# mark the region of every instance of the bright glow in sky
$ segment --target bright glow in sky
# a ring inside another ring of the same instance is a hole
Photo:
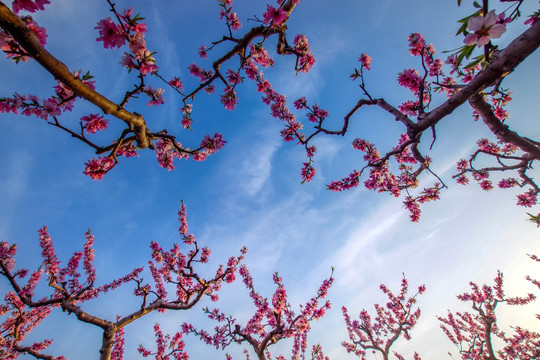
[[[239,104],[233,112],[224,109],[217,95],[200,94],[194,104],[194,132],[180,131],[180,99],[167,91],[165,106],[146,108],[146,98],[132,104],[130,110],[142,113],[152,128],[176,129],[181,143],[195,147],[205,133],[222,132],[228,144],[205,162],[179,161],[170,173],[158,166],[153,153],[141,151],[140,158],[124,160],[100,182],[83,175],[84,163],[94,156],[91,149],[35,118],[2,114],[0,137],[0,240],[19,244],[18,266],[34,269],[40,260],[37,230],[47,224],[60,258],[66,261],[72,252],[82,248],[85,232],[90,226],[96,238],[96,264],[99,282],[106,282],[147,263],[150,241],[159,241],[165,248],[177,240],[177,213],[182,198],[187,205],[190,230],[213,251],[211,265],[221,263],[245,245],[249,248],[246,260],[260,293],[273,295],[272,274],[278,270],[288,290],[291,304],[306,303],[334,265],[336,282],[328,295],[334,306],[323,319],[314,324],[309,343],[320,343],[331,359],[351,358],[339,344],[348,338],[340,307],[346,305],[354,317],[363,308],[373,311],[373,303],[386,301],[378,286],[382,282],[397,291],[404,272],[412,288],[425,283],[428,291],[418,299],[423,313],[409,343],[401,339],[395,349],[407,357],[416,351],[425,359],[440,359],[457,350],[445,337],[435,317],[451,310],[466,310],[454,296],[469,290],[468,282],[491,283],[498,269],[504,273],[508,295],[522,295],[535,289],[524,279],[527,274],[539,277],[539,268],[525,254],[540,254],[540,230],[526,220],[525,208],[515,206],[517,192],[506,190],[481,191],[475,183],[463,188],[452,180],[456,161],[474,151],[475,141],[490,135],[482,123],[474,123],[467,104],[438,125],[437,141],[428,155],[433,158],[433,168],[451,188],[444,190],[439,201],[425,205],[420,222],[413,225],[399,200],[361,188],[341,193],[328,193],[325,185],[363,166],[361,155],[350,147],[353,138],[363,136],[385,149],[395,145],[402,129],[379,109],[367,109],[353,117],[349,136],[317,139],[316,178],[310,184],[301,184],[300,171],[304,154],[298,146],[280,140],[280,123],[272,118],[250,82],[238,90]],[[310,73],[294,75],[292,59],[275,56],[276,66],[264,71],[277,91],[286,94],[290,102],[302,95],[329,111],[336,127],[362,94],[349,77],[362,51],[373,56],[372,70],[366,76],[367,85],[373,94],[397,105],[410,97],[396,82],[398,71],[420,65],[407,53],[407,35],[418,31],[441,52],[462,46],[462,38],[453,36],[458,28],[457,20],[472,12],[468,2],[458,9],[455,1],[373,1],[341,0],[338,6],[324,0],[302,1],[288,21],[289,34],[305,34],[318,61]],[[188,89],[196,84],[186,67],[194,62],[207,66],[222,48],[202,62],[197,55],[197,48],[220,38],[225,32],[216,1],[117,0],[117,8],[134,7],[148,22],[147,47],[155,51],[161,74],[169,78],[180,74]],[[104,50],[93,27],[101,19],[110,15],[106,1],[55,0],[34,18],[49,30],[48,49],[72,69],[89,70],[95,76],[97,89],[113,99],[119,99],[135,80],[118,65],[121,50]],[[540,53],[532,54],[504,83],[513,91],[509,124],[523,135],[539,140],[538,93]],[[35,331],[36,338],[57,334],[50,350],[76,360],[96,359],[101,341],[100,332],[59,311]],[[48,96],[54,80],[34,62],[16,65],[3,57],[0,61],[0,96],[11,96],[12,92]],[[186,320],[210,331],[213,324],[205,320],[200,308],[213,305],[206,301],[191,312],[156,314],[140,320],[126,329],[126,359],[135,358],[138,343],[153,346],[152,324],[158,320],[169,333]],[[88,308],[111,319],[137,308],[128,287],[88,304]],[[252,307],[247,291],[240,282],[223,287],[218,305],[222,311],[247,319]],[[500,322],[538,330],[538,303],[517,309],[501,306]],[[245,31],[254,15],[262,18],[265,1],[235,0],[234,5]],[[189,335],[186,348],[193,359],[225,357]],[[75,121],[96,109],[80,100],[73,114],[63,115]],[[518,25],[495,42],[503,47],[525,28]],[[529,0],[522,13],[531,14],[538,3]],[[289,355],[290,343],[284,342],[275,349]],[[239,360],[242,348],[233,346],[227,350]],[[2,278],[0,288],[4,292],[8,285]]]

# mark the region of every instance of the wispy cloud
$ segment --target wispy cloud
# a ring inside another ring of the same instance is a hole
[[[403,219],[404,214],[399,212],[394,212],[389,215],[388,206],[381,206],[368,217],[364,219],[358,227],[350,233],[348,240],[330,257],[332,263],[339,264],[340,273],[338,284],[346,284],[352,287],[358,286],[364,276],[358,275],[367,272],[363,264],[368,264],[372,267],[382,262],[381,254],[379,253],[377,244],[383,241],[395,228],[400,219]]]
[[[221,167],[223,169],[221,173],[230,178],[229,184],[234,184],[235,189],[239,191],[230,192],[234,198],[243,197],[253,198],[258,197],[262,200],[272,188],[267,187],[270,176],[272,171],[274,159],[276,152],[282,144],[282,140],[275,134],[279,134],[278,122],[270,124],[267,128],[251,129],[251,137],[254,141],[247,143],[241,143],[232,138],[229,145],[231,149],[228,156]],[[265,188],[268,192],[264,192]]]

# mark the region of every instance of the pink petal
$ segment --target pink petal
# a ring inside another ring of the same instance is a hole
[[[494,10],[491,10],[485,17],[483,23],[485,28],[495,25],[497,22],[497,17]]]
[[[467,45],[475,45],[478,39],[478,36],[474,33],[470,33],[472,34],[468,34],[464,39],[464,43]]]
[[[484,35],[479,38],[477,42],[477,46],[480,47],[484,46],[489,43],[490,39],[491,38],[487,35]]]
[[[468,28],[473,31],[478,31],[482,29],[483,23],[484,18],[481,16],[476,16],[478,17],[473,17],[469,19],[468,24]]]
[[[506,28],[504,24],[497,24],[495,25],[489,29],[489,36],[492,38],[499,38],[502,34],[506,32]]]

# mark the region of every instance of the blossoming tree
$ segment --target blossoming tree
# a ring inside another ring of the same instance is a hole
[[[527,304],[537,299],[531,292],[523,297],[518,296],[512,297],[506,296],[503,286],[503,274],[499,271],[492,286],[484,285],[480,288],[476,283],[470,282],[471,292],[458,295],[459,300],[471,304],[472,312],[459,312],[453,313],[449,311],[446,317],[437,317],[442,322],[441,327],[452,343],[456,345],[463,359],[486,359],[490,360],[507,359],[537,359],[540,355],[540,333],[528,330],[520,326],[516,326],[509,332],[505,332],[497,323],[496,308],[500,305],[518,306]],[[540,281],[527,276],[527,280],[540,289]],[[539,258],[534,255],[528,256],[536,262],[540,262]],[[540,320],[540,313],[535,316]]]
[[[367,351],[372,351],[381,354],[384,360],[388,360],[391,354],[390,350],[392,346],[401,336],[410,341],[411,337],[410,332],[416,324],[421,313],[419,308],[413,308],[416,304],[416,297],[425,291],[425,286],[423,285],[418,288],[418,293],[411,297],[406,298],[408,291],[408,280],[404,277],[401,284],[400,294],[396,296],[384,285],[380,286],[381,290],[387,295],[389,301],[385,307],[375,303],[376,315],[374,322],[366,310],[360,311],[359,320],[351,321],[347,308],[343,307],[342,309],[349,336],[351,342],[343,342],[343,345],[349,353],[353,353],[363,360],[367,359]],[[397,359],[402,360],[405,358],[395,351],[393,353]],[[414,359],[416,360],[420,359],[419,355],[415,352]]]
[[[235,274],[247,249],[242,249],[239,256],[230,258],[226,266],[220,264],[213,277],[205,278],[197,273],[195,266],[207,263],[211,252],[207,247],[200,248],[193,234],[188,232],[185,206],[182,204],[179,214],[180,227],[179,234],[183,245],[176,244],[169,250],[163,250],[159,243],[151,242],[152,258],[147,264],[152,278],[152,283],[143,280],[143,268],[136,268],[125,276],[106,284],[96,286],[97,277],[94,265],[94,237],[89,230],[85,235],[86,240],[83,251],[76,251],[63,268],[57,257],[52,240],[46,227],[39,230],[39,238],[43,261],[39,268],[32,272],[28,280],[24,281],[28,274],[28,269],[15,269],[16,244],[0,243],[0,275],[7,279],[11,288],[5,295],[4,301],[0,306],[0,312],[5,318],[0,328],[0,353],[3,359],[14,359],[23,354],[28,354],[40,359],[64,359],[63,355],[56,358],[43,352],[52,343],[52,339],[48,339],[28,345],[24,341],[27,335],[57,307],[69,314],[73,314],[80,321],[101,328],[103,332],[100,359],[115,359],[119,360],[123,358],[124,328],[131,323],[152,312],[180,311],[190,309],[205,297],[210,297],[213,301],[217,301],[219,291],[224,281],[229,283],[235,280]],[[141,298],[139,307],[115,319],[107,319],[91,313],[83,308],[82,304],[128,283],[134,284],[134,296]],[[170,346],[175,359],[187,358],[180,332],[174,338]],[[35,289],[42,280],[48,283],[51,292],[42,297]],[[189,247],[188,251],[182,250],[181,246]]]
[[[232,343],[246,343],[253,351],[259,360],[273,360],[269,347],[282,339],[293,338],[293,343],[291,359],[304,358],[308,347],[307,342],[307,336],[311,328],[310,322],[320,319],[331,306],[328,300],[321,304],[319,302],[325,298],[329,289],[333,282],[332,276],[328,279],[323,281],[316,295],[309,300],[301,309],[300,313],[296,314],[287,299],[287,293],[281,277],[276,272],[272,278],[277,287],[270,302],[255,291],[252,278],[247,268],[243,265],[240,270],[243,281],[249,292],[256,309],[254,314],[243,328],[233,316],[220,313],[218,309],[204,309],[209,318],[223,324],[215,327],[215,334],[211,335],[204,330],[198,330],[189,324],[184,324],[184,332],[193,333],[208,344],[224,349]],[[311,353],[312,359],[323,359],[324,355],[320,346],[314,345]],[[280,354],[276,359],[282,360],[286,358]],[[245,348],[245,354],[249,359],[249,351]],[[226,359],[232,359],[228,354]]]
[[[540,142],[510,129],[505,107],[511,99],[510,92],[502,86],[506,77],[540,46],[540,10],[522,17],[520,9],[525,0],[500,0],[510,5],[505,12],[498,12],[488,0],[473,4],[476,10],[462,20],[458,33],[464,45],[443,61],[420,33],[409,35],[409,52],[419,60],[419,69],[405,69],[397,75],[398,84],[411,91],[411,99],[397,106],[374,94],[368,87],[372,58],[364,52],[350,77],[359,84],[361,97],[350,109],[337,130],[326,127],[331,112],[302,96],[293,102],[295,109],[306,113],[308,127],[287,106],[286,97],[272,86],[260,68],[272,68],[274,61],[269,50],[273,40],[276,55],[290,55],[294,60],[294,73],[308,72],[316,62],[307,37],[302,34],[290,35],[286,24],[301,0],[279,0],[253,19],[256,25],[246,29],[234,9],[232,0],[218,0],[219,15],[223,22],[225,35],[198,49],[202,59],[214,56],[210,69],[193,63],[187,69],[199,84],[186,91],[182,77],[164,74],[146,40],[147,27],[142,16],[132,9],[121,10],[110,0],[104,2],[113,15],[95,22],[96,37],[105,49],[123,49],[120,63],[135,83],[116,101],[95,89],[96,80],[89,71],[73,71],[47,49],[47,30],[36,22],[29,14],[45,10],[51,0],[13,0],[9,6],[0,1],[0,49],[16,64],[35,60],[58,81],[46,98],[16,93],[0,97],[0,112],[38,117],[93,149],[98,156],[85,163],[84,174],[98,181],[124,157],[132,157],[144,149],[154,150],[159,165],[172,171],[175,159],[204,160],[225,146],[226,142],[220,133],[206,134],[197,146],[188,147],[180,142],[182,131],[196,126],[194,111],[199,94],[221,91],[220,101],[227,110],[234,110],[238,101],[237,90],[247,78],[253,82],[272,115],[284,123],[280,134],[285,142],[295,141],[306,150],[307,159],[301,171],[302,181],[309,182],[315,174],[315,138],[325,135],[344,135],[361,108],[375,106],[403,126],[403,133],[393,148],[381,153],[373,142],[359,137],[352,142],[352,147],[364,153],[365,166],[328,185],[328,190],[339,191],[355,188],[367,172],[364,185],[369,189],[402,197],[412,221],[419,221],[421,203],[436,200],[447,185],[432,169],[430,159],[421,143],[430,133],[435,143],[437,125],[466,102],[472,107],[474,118],[482,121],[493,135],[493,139],[481,139],[472,155],[457,162],[456,182],[465,185],[473,178],[485,191],[493,189],[492,177],[495,172],[505,174],[498,183],[499,188],[521,187],[526,191],[518,196],[517,204],[529,208],[537,204],[539,188],[529,171],[540,156]],[[179,212],[181,244],[164,251],[158,243],[151,243],[152,254],[148,269],[152,278],[152,285],[142,279],[143,269],[137,268],[118,280],[97,287],[94,265],[93,236],[88,231],[83,251],[76,252],[62,268],[46,227],[39,232],[43,263],[24,281],[29,271],[15,268],[16,245],[0,242],[0,272],[10,287],[0,308],[4,321],[1,327],[0,352],[2,358],[13,359],[22,354],[44,359],[55,359],[45,351],[51,340],[45,339],[30,345],[24,341],[28,333],[57,307],[103,330],[101,359],[121,359],[123,351],[123,329],[133,321],[151,312],[190,309],[207,295],[214,301],[223,282],[232,282],[238,268],[256,308],[255,313],[244,327],[217,309],[206,311],[219,324],[213,336],[189,323],[173,335],[165,335],[158,324],[154,325],[157,347],[155,351],[143,344],[138,350],[143,357],[186,359],[187,355],[182,339],[183,333],[193,333],[214,346],[224,348],[233,343],[243,343],[250,347],[259,359],[270,358],[268,348],[281,339],[293,338],[293,358],[304,357],[308,349],[306,338],[312,320],[320,318],[330,306],[328,302],[320,304],[332,282],[332,277],[325,281],[315,296],[304,305],[298,314],[291,309],[282,280],[276,273],[274,281],[277,288],[270,302],[256,292],[247,268],[239,266],[245,251],[216,270],[213,277],[205,279],[194,270],[194,265],[207,262],[210,251],[201,247],[187,228],[184,206]],[[473,314],[460,313],[440,319],[450,340],[457,345],[464,359],[497,359],[490,337],[495,336],[508,345],[498,353],[501,358],[538,358],[538,334],[518,327],[514,336],[508,336],[495,326],[494,310],[498,303],[521,305],[532,301],[533,296],[508,298],[504,295],[500,273],[494,287],[472,285],[472,293],[460,295],[460,300],[473,302]],[[363,358],[367,349],[378,351],[386,359],[391,355],[390,349],[400,336],[408,338],[421,313],[415,307],[416,295],[406,299],[408,285],[404,278],[399,296],[382,286],[390,301],[385,306],[376,305],[377,316],[374,322],[366,311],[361,312],[359,321],[351,321],[346,308],[343,313],[351,342],[343,343],[347,350]],[[82,309],[84,303],[127,283],[134,284],[134,295],[140,299],[140,307],[115,319],[105,319]],[[179,129],[152,130],[144,117],[130,108],[135,98],[146,96],[148,106],[163,105],[165,88],[178,96],[181,102]],[[77,100],[90,102],[96,108],[80,117],[76,126],[65,120]],[[495,43],[519,20],[529,27],[501,50]],[[96,135],[107,132],[111,121],[120,121],[124,127],[109,141]],[[435,183],[415,193],[424,172],[433,175]],[[37,301],[37,288],[44,275],[50,291]],[[320,347],[314,346],[312,359],[325,359]],[[540,226],[540,215],[530,214],[531,220]],[[486,166],[481,157],[494,163]],[[182,253],[180,246],[191,247]]]
[[[493,135],[493,139],[478,140],[478,149],[466,159],[458,160],[455,178],[459,184],[468,184],[470,175],[486,191],[493,189],[492,174],[504,174],[497,183],[500,188],[522,187],[525,191],[518,196],[517,204],[529,208],[535,206],[540,189],[530,174],[531,168],[540,155],[539,142],[526,135],[521,135],[510,129],[505,105],[511,100],[510,91],[503,87],[504,79],[540,45],[539,11],[529,14],[524,23],[530,27],[501,49],[493,42],[505,34],[507,27],[523,20],[520,8],[525,0],[500,0],[510,5],[505,12],[497,13],[488,0],[472,3],[477,9],[462,20],[458,35],[464,34],[464,45],[447,59],[438,58],[434,47],[416,32],[409,37],[409,53],[418,58],[420,69],[406,69],[398,75],[398,83],[411,91],[411,99],[399,105],[392,104],[369,91],[367,71],[371,68],[371,57],[363,53],[359,59],[360,66],[350,76],[359,83],[361,97],[344,118],[340,130],[325,127],[330,112],[302,97],[294,102],[296,108],[307,112],[308,125],[304,126],[288,108],[285,96],[279,93],[264,76],[260,68],[270,68],[274,63],[267,46],[271,38],[276,38],[276,54],[294,56],[294,72],[309,72],[315,61],[307,37],[299,33],[290,38],[286,24],[296,7],[301,5],[299,0],[277,0],[277,6],[269,4],[261,17],[255,17],[256,26],[245,29],[230,0],[218,0],[220,17],[224,22],[225,36],[199,48],[199,56],[206,59],[210,53],[216,53],[210,70],[193,63],[188,72],[199,80],[199,85],[186,91],[179,76],[165,77],[160,70],[153,53],[147,46],[145,38],[147,27],[142,18],[131,9],[120,11],[112,1],[106,1],[113,15],[97,22],[98,40],[107,49],[124,49],[120,63],[136,79],[133,88],[126,90],[122,99],[114,101],[95,90],[95,81],[89,72],[72,71],[46,49],[47,31],[26,14],[44,10],[51,0],[14,0],[10,8],[0,1],[0,48],[17,63],[34,59],[58,80],[50,97],[41,99],[35,96],[15,94],[11,97],[0,97],[0,111],[37,116],[93,148],[100,157],[88,160],[84,173],[99,180],[117,164],[121,156],[132,157],[141,149],[154,149],[160,165],[169,170],[174,168],[174,159],[203,160],[223,147],[226,143],[221,134],[206,135],[197,147],[184,147],[172,128],[159,131],[150,130],[142,115],[128,110],[131,100],[141,95],[148,96],[148,107],[164,104],[162,85],[177,94],[182,102],[181,127],[189,130],[193,125],[193,107],[200,92],[212,93],[222,87],[221,101],[226,109],[233,110],[238,102],[236,89],[247,78],[255,82],[264,102],[270,106],[272,116],[283,121],[284,127],[281,133],[285,141],[295,141],[306,149],[307,160],[301,172],[302,181],[310,181],[315,174],[314,159],[316,148],[312,143],[314,138],[323,135],[343,135],[348,132],[350,122],[363,107],[376,106],[403,125],[403,133],[393,149],[380,153],[374,142],[359,137],[352,142],[353,148],[365,153],[366,165],[341,180],[330,182],[328,190],[341,191],[358,186],[365,171],[369,173],[363,184],[369,189],[402,197],[412,221],[419,221],[421,203],[437,200],[441,190],[448,186],[432,169],[431,161],[420,141],[430,135],[435,143],[437,125],[468,101],[476,119],[481,119]],[[78,127],[69,126],[62,118],[78,98],[91,102],[98,111],[81,117]],[[110,116],[124,122],[126,127],[109,143],[100,143],[87,135],[106,130]],[[433,184],[415,192],[423,173],[430,173],[436,179]],[[530,213],[530,220],[540,225],[540,216]]]

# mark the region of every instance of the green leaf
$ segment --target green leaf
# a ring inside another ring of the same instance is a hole
[[[462,49],[467,45],[464,45],[456,49],[450,50],[444,50],[440,52],[442,53],[457,53],[461,51],[462,51]]]
[[[467,45],[466,47],[465,45],[457,57],[456,66],[459,66],[464,58],[469,59],[470,56],[474,50],[475,46],[476,45]]]
[[[473,58],[476,59],[465,66],[465,69],[471,68],[475,66],[484,60],[484,56],[483,54]]]
[[[481,11],[482,10],[479,10],[474,13],[470,15],[459,20],[457,22],[462,24],[457,33],[455,34],[458,35],[466,30],[469,20],[472,17],[479,16]]]
[[[475,2],[474,0],[473,5],[475,8],[479,8],[479,9],[483,7],[476,1]]]
[[[460,6],[462,1],[463,0],[457,0],[458,4],[458,6]]]
[[[456,36],[460,34],[465,32],[466,28],[467,28],[468,22],[464,22],[460,27],[457,32],[456,35]]]

